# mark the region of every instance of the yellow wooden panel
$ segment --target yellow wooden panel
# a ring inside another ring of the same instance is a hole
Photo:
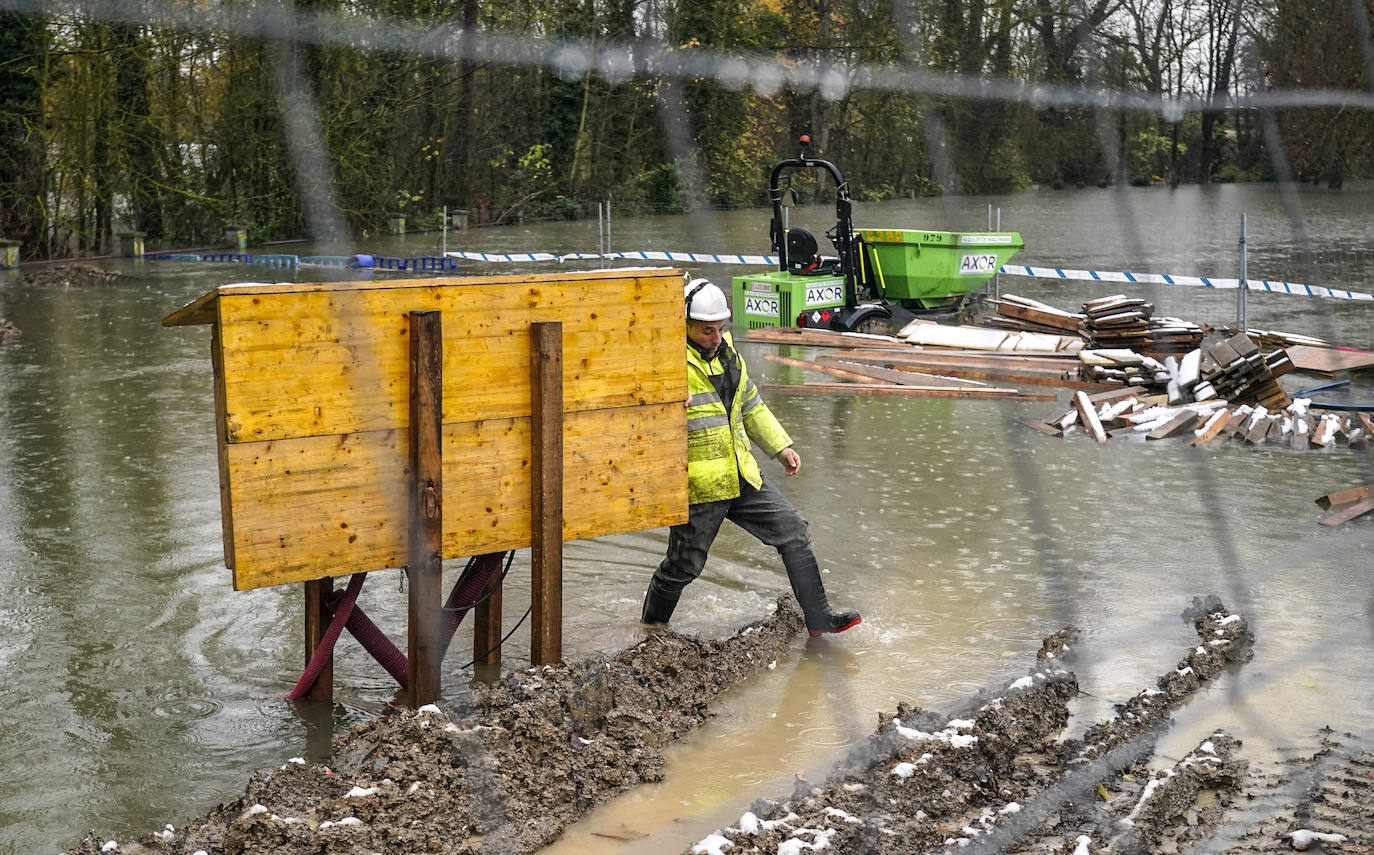
[[[408,311],[434,309],[443,312],[445,352],[445,422],[528,414],[529,324],[534,321],[561,321],[564,325],[564,393],[566,410],[595,409],[673,400],[680,397],[681,305],[680,279],[673,273],[633,274],[581,274],[579,279],[468,285],[457,279],[445,286],[422,280],[411,287],[280,293],[246,292],[220,296],[219,309],[225,384],[224,434],[229,443],[404,427],[408,420]]]
[[[234,587],[239,590],[396,566],[405,562],[407,430],[387,430],[318,437],[231,444],[227,446],[228,475],[234,486],[233,557]],[[681,402],[567,413],[564,431],[564,539],[574,539],[680,523],[686,519],[685,412]],[[504,418],[444,426],[444,556],[457,557],[530,545],[529,418]]]
[[[371,353],[343,347],[303,347],[296,351],[279,351],[261,362],[241,351],[226,356],[233,369],[226,373],[225,435],[230,443],[403,427],[408,424],[408,348],[403,339]],[[673,364],[683,347],[676,306],[673,333],[648,327],[614,335],[598,330],[565,332],[563,353],[565,409],[596,409],[681,400],[686,369]],[[529,414],[530,341],[527,335],[445,340],[443,421],[452,422]],[[647,359],[659,360],[653,368],[645,365]]]
[[[163,320],[168,325],[212,322],[226,561],[240,590],[400,565],[406,555],[410,312],[436,309],[443,314],[444,555],[453,557],[524,547],[530,544],[530,324],[561,321],[564,413],[564,538],[573,539],[673,524],[686,519],[685,413],[686,384],[680,271],[642,270],[461,278],[223,286]]]

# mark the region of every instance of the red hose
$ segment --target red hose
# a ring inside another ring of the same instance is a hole
[[[295,686],[285,697],[293,700],[300,699],[308,693],[317,680],[324,666],[331,659],[334,646],[341,632],[348,622],[367,573],[355,573],[351,578],[348,586],[341,599],[328,628],[305,670]]]
[[[408,687],[408,658],[366,615],[361,607],[355,607],[347,620],[346,627],[366,651],[372,655],[399,684],[403,689]]]

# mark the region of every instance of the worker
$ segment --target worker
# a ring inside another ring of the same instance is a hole
[[[688,377],[687,430],[689,520],[670,528],[667,553],[651,579],[643,604],[642,621],[653,625],[669,621],[684,588],[702,573],[710,548],[724,520],[729,519],[767,545],[778,549],[811,636],[842,632],[862,622],[858,611],[836,612],[829,606],[805,520],[781,492],[764,480],[750,449],[750,439],[781,464],[789,477],[800,470],[801,460],[786,432],[766,406],[725,328],[731,313],[722,289],[704,278],[688,281],[685,290]]]

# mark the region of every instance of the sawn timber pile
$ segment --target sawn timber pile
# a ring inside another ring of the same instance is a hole
[[[745,340],[834,349],[812,360],[766,354],[764,358],[849,381],[768,386],[787,391],[920,395],[931,397],[964,397],[1036,399],[1036,394],[1018,387],[1044,387],[1095,392],[1131,386],[1143,393],[1165,393],[1170,404],[1221,399],[1238,404],[1260,404],[1271,410],[1286,406],[1290,399],[1276,379],[1294,366],[1282,349],[1264,353],[1243,333],[1206,347],[1166,356],[1161,360],[1125,347],[1091,349],[1065,346],[1066,336],[1043,336],[1032,340],[986,328],[946,326],[918,320],[907,327],[900,338],[780,327],[746,332]]]
[[[1153,440],[1185,436],[1194,447],[1234,438],[1252,445],[1276,445],[1296,450],[1331,448],[1344,444],[1357,449],[1367,446],[1374,424],[1369,414],[1318,410],[1306,399],[1291,400],[1282,410],[1271,411],[1262,405],[1236,405],[1216,400],[1169,406],[1165,395],[1142,395],[1130,390],[1117,390],[1091,395],[1076,391],[1071,408],[1043,423],[1023,416],[1018,421],[1050,436],[1066,436],[1083,431],[1101,444],[1114,439]]]

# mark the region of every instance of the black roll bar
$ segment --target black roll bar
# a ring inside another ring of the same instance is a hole
[[[771,171],[769,193],[773,214],[770,224],[770,240],[779,260],[779,271],[788,271],[787,242],[783,227],[782,205],[783,191],[779,180],[784,170],[795,169],[824,169],[836,183],[836,222],[834,243],[839,256],[841,270],[845,278],[846,304],[851,309],[857,304],[858,245],[852,229],[852,206],[849,186],[838,167],[828,160],[807,156],[807,146],[811,143],[808,134],[799,138],[800,152],[798,156],[779,161]]]

